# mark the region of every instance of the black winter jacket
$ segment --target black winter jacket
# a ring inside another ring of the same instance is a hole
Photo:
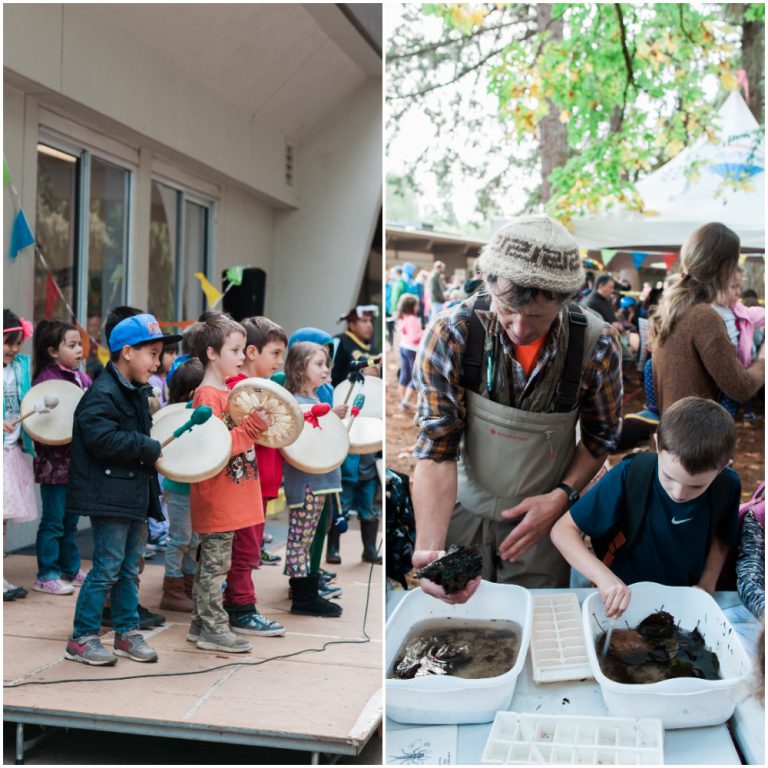
[[[149,438],[150,420],[148,401],[152,386],[128,384],[111,362],[79,401],[75,412],[66,504],[67,513],[93,517],[109,517],[129,520],[146,519],[148,515],[158,520],[163,519],[160,503],[160,489],[154,465],[161,452],[160,442]]]

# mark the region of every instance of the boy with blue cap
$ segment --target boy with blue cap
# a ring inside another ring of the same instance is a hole
[[[150,418],[148,398],[152,391],[149,379],[158,367],[164,344],[180,341],[180,335],[163,335],[156,317],[149,314],[138,314],[124,319],[114,326],[108,340],[111,358],[104,371],[82,398],[75,412],[66,508],[68,514],[90,516],[94,542],[93,565],[80,591],[75,612],[73,632],[67,644],[65,658],[90,665],[114,665],[119,654],[140,662],[156,662],[157,654],[144,640],[139,630],[137,577],[147,535],[147,517],[162,519],[160,492],[154,465],[161,453],[160,443],[150,438]],[[98,636],[104,604],[111,593],[112,620],[115,632],[114,654],[104,648]]]

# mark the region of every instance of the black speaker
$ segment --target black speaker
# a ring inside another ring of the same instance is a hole
[[[223,299],[223,310],[231,315],[235,320],[239,321],[247,317],[263,315],[264,311],[266,287],[266,272],[259,268],[248,267],[243,269],[243,279],[241,285],[231,285],[226,275],[226,270],[222,272],[224,294]]]

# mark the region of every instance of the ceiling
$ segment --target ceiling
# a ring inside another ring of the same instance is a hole
[[[355,7],[330,4],[224,4],[102,4],[93,6],[188,75],[203,83],[262,124],[298,141],[364,83],[367,77],[381,77],[382,61],[365,30],[370,24],[355,22]]]

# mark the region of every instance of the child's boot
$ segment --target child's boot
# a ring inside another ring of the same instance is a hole
[[[342,614],[342,607],[318,595],[319,580],[319,574],[315,573],[303,578],[289,578],[292,600],[291,613],[295,614],[316,616],[337,617]]]
[[[163,593],[159,608],[183,612],[192,612],[192,599],[185,593],[185,582],[183,577],[165,577],[163,583]]]
[[[184,583],[184,590],[187,597],[192,598],[192,593],[195,576],[195,574],[184,573],[183,577]]]
[[[326,552],[326,563],[333,564],[340,564],[341,560],[339,546],[340,548],[340,532],[336,525],[332,524],[328,530]]]
[[[361,538],[364,546],[362,558],[364,562],[382,564],[382,559],[377,550],[376,542],[379,526],[379,518],[371,520],[360,520]]]

